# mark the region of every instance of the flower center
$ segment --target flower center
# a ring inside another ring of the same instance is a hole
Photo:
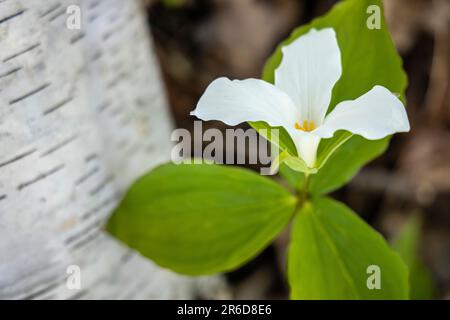
[[[295,124],[295,129],[305,131],[307,132],[312,131],[315,129],[315,125],[314,121],[303,120],[303,125],[300,125],[297,121]]]

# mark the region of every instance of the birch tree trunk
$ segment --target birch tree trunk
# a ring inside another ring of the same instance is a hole
[[[140,2],[127,0],[0,0],[0,298],[14,299],[123,298],[188,298],[205,293],[208,298],[221,282],[214,278],[186,278],[162,269],[125,247],[102,231],[103,225],[127,188],[140,175],[159,163],[168,161],[171,147],[169,139],[172,126]],[[68,5],[81,7],[81,30],[67,28]],[[80,266],[81,289],[73,289],[66,285],[71,276],[67,272],[70,265]]]

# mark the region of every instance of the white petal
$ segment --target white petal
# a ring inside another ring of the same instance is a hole
[[[212,82],[198,102],[197,107],[191,114],[205,121],[212,120],[219,120],[229,125],[236,125],[243,122],[250,121],[265,121],[271,126],[294,126],[297,115],[297,111],[292,101],[286,93],[272,85],[264,81],[257,79],[235,80],[232,81],[226,78],[219,78]]]
[[[410,130],[410,127],[406,111],[401,101],[385,87],[379,86],[375,86],[369,91],[355,100],[344,101],[338,104],[335,108],[326,118],[322,126],[311,132],[323,138],[330,138],[338,130],[346,130],[372,140],[380,139],[396,132],[406,132]]]
[[[299,130],[289,128],[289,129],[286,128],[296,146],[297,152],[300,157],[301,157],[308,167],[312,168],[315,167],[318,147],[321,139],[320,137],[309,132],[306,132]]]
[[[275,72],[275,85],[285,91],[289,95],[301,112],[301,118],[297,121],[303,121],[305,120],[314,121],[317,126],[321,124],[325,116],[331,99],[332,89],[334,85],[340,77],[342,72],[341,61],[341,56],[334,29],[330,28],[326,28],[319,31],[313,29],[308,33],[300,37],[292,43],[282,48],[283,56],[282,62]]]

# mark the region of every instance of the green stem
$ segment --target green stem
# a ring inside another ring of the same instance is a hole
[[[310,175],[309,174],[305,172],[304,175],[304,185],[303,192],[302,197],[303,195],[303,199],[305,202],[308,198],[309,192]]]

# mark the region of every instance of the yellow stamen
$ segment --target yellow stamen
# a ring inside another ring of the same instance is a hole
[[[307,132],[312,131],[315,129],[315,123],[312,121],[304,120],[303,123],[303,125],[300,125],[297,121],[295,124],[295,129],[305,131]]]

